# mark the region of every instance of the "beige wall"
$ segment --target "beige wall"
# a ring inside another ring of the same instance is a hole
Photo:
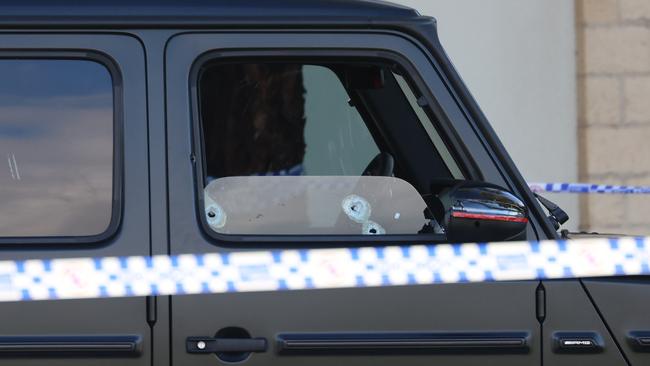
[[[579,160],[581,180],[613,184],[650,185],[650,0],[576,0],[576,27],[577,31],[579,111],[578,116],[580,147]],[[581,224],[582,229],[639,234],[650,234],[650,196],[605,196],[595,195],[583,198]]]

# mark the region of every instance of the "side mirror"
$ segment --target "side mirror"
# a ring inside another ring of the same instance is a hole
[[[528,221],[528,210],[522,201],[511,193],[498,186],[481,182],[462,182],[440,192],[439,197],[444,209],[443,225],[446,231],[448,240],[452,242],[476,242],[522,240],[526,240],[526,229]]]

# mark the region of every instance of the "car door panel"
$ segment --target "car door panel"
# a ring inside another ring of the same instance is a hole
[[[649,311],[650,297],[650,285],[647,280],[635,279],[597,280],[583,280],[586,290],[587,290],[625,355],[630,365],[645,365],[650,363],[650,317]]]
[[[544,350],[543,359],[543,365],[617,365],[626,366],[626,361],[599,315],[598,311],[594,307],[579,280],[563,280],[559,281],[543,281],[546,301],[546,317],[543,324],[543,346]],[[596,343],[592,345],[584,343],[586,341],[592,341]]]
[[[113,86],[117,91],[114,106],[115,121],[118,125],[116,132],[114,163],[121,167],[119,175],[113,182],[121,186],[121,210],[121,219],[116,231],[111,237],[95,243],[80,243],[73,239],[44,244],[24,244],[7,242],[5,247],[0,248],[0,260],[41,259],[63,257],[88,257],[142,255],[149,255],[149,241],[146,113],[142,106],[146,104],[144,55],[141,45],[134,38],[123,35],[41,34],[0,34],[0,52],[10,52],[13,57],[82,58],[98,56],[114,66]],[[151,363],[150,328],[146,321],[145,298],[117,298],[110,299],[0,303],[0,363],[11,365],[115,365],[145,365]],[[17,352],[16,347],[26,349],[31,352]],[[128,133],[122,133],[124,125],[128,125]]]
[[[536,281],[473,284],[388,287],[357,289],[290,291],[266,293],[232,293],[171,298],[172,365],[210,365],[218,362],[218,355],[205,350],[222,341],[232,342],[236,337],[264,338],[267,343],[266,350],[238,360],[249,364],[301,364],[328,365],[334,362],[344,365],[374,364],[426,365],[433,363],[460,365],[480,365],[489,361],[501,365],[541,364],[539,333],[540,325],[536,318],[535,299]],[[199,155],[193,144],[192,119],[193,109],[187,88],[194,62],[203,54],[227,49],[268,50],[288,48],[310,50],[341,48],[353,50],[373,50],[373,56],[383,51],[405,54],[434,84],[439,82],[430,62],[419,49],[400,37],[385,35],[351,34],[272,34],[204,33],[178,35],[168,42],[166,57],[167,123],[169,184],[170,244],[172,253],[228,252],[236,249],[237,243],[220,243],[208,237],[200,226],[194,161]],[[501,183],[499,173],[486,166],[484,174]],[[430,348],[415,350],[404,345],[414,342]],[[471,341],[486,342],[488,347],[477,349]],[[250,248],[254,243],[240,241]],[[260,345],[252,340],[249,345]]]
[[[508,295],[515,291],[534,291],[536,286],[524,282],[499,285],[464,284],[435,286],[325,290],[312,290],[291,292],[224,294],[219,296],[181,297],[173,299],[173,309],[193,309],[189,312],[173,313],[174,364],[208,365],[214,363],[214,355],[188,354],[185,342],[186,337],[214,336],[219,330],[230,327],[244,328],[252,337],[264,337],[269,345],[266,352],[253,354],[246,363],[253,365],[281,364],[286,365],[327,365],[333,362],[353,365],[390,365],[396,362],[407,365],[424,365],[433,363],[471,365],[483,365],[486,358],[504,365],[526,364],[537,351],[537,329],[534,318],[534,296],[519,300]],[[283,343],[288,340],[302,341],[303,345],[293,350]],[[428,340],[416,348],[410,347],[405,343],[418,340]],[[371,340],[389,340],[393,343],[370,343]],[[484,342],[480,347],[472,345],[469,341]],[[511,298],[505,309],[503,298]],[[305,347],[303,343],[310,341],[313,347]],[[518,344],[507,343],[515,340],[524,340]],[[214,309],[210,314],[206,313],[207,309]],[[196,317],[197,311],[205,315]],[[367,344],[359,345],[364,339]],[[314,340],[322,341],[315,345]]]

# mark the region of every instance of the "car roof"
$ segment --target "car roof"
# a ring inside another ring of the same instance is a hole
[[[403,20],[420,17],[418,12],[411,8],[378,0],[189,0],[11,0],[3,0],[0,4],[0,24],[43,23],[57,22],[74,24],[85,18],[86,22],[123,24],[154,23],[205,22],[209,20],[216,25],[220,23],[232,23],[236,21],[247,23],[264,23],[280,20],[307,22],[311,20],[338,19],[354,20],[366,22],[379,19]]]

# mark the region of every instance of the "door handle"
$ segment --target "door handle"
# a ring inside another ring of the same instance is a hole
[[[264,338],[225,338],[203,337],[188,337],[186,340],[186,349],[188,353],[202,354],[213,353],[238,353],[265,352],[267,349],[267,340]]]

